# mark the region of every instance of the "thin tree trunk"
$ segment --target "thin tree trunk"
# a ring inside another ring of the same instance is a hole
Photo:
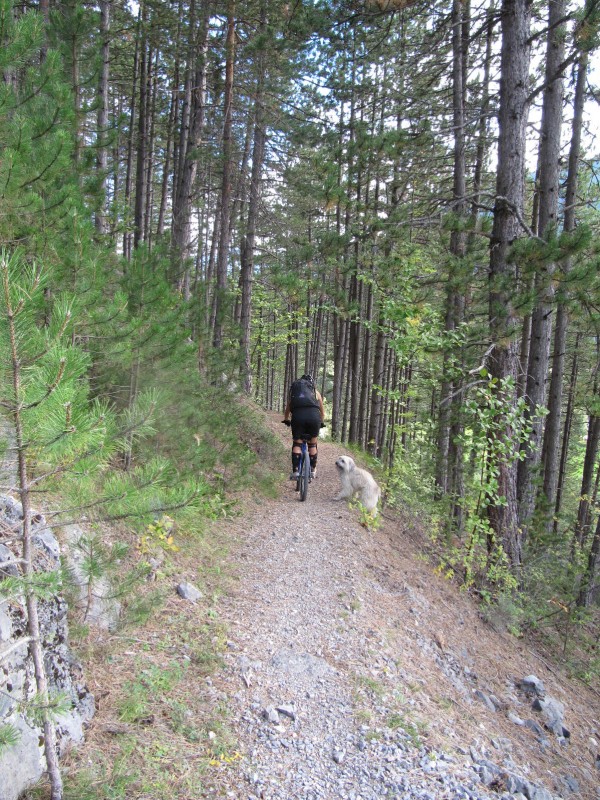
[[[49,708],[49,692],[41,636],[37,599],[32,585],[34,573],[32,547],[31,518],[31,490],[27,474],[26,445],[23,429],[22,411],[24,402],[21,380],[21,361],[17,341],[16,317],[20,310],[12,307],[8,264],[2,262],[2,282],[8,321],[10,344],[10,359],[14,398],[14,405],[11,410],[15,433],[15,442],[17,461],[17,477],[23,517],[22,528],[22,553],[26,583],[25,596],[26,600],[28,633],[30,637],[29,648],[33,664],[37,692],[42,713],[44,753],[51,787],[51,800],[63,800],[63,787],[58,758],[56,730]]]
[[[133,248],[137,249],[143,239],[144,231],[144,217],[146,194],[148,131],[147,127],[148,121],[147,107],[148,103],[148,84],[150,69],[146,40],[146,27],[147,13],[146,6],[142,5],[142,18],[140,32],[140,48],[141,52],[139,74],[140,78],[139,97],[138,129],[135,192]]]
[[[150,250],[152,243],[152,228],[151,224],[154,195],[154,152],[156,115],[155,111],[156,107],[158,64],[159,51],[150,48],[148,61],[149,67],[148,85],[149,99],[147,110],[148,117],[146,128],[148,132],[147,161],[146,169],[143,229],[143,238]]]
[[[141,6],[138,13],[138,32],[136,38],[133,69],[133,83],[131,101],[127,147],[127,161],[125,181],[125,211],[126,215],[125,230],[123,236],[123,252],[126,260],[130,260],[132,253],[132,234],[128,217],[131,205],[131,197],[133,188],[134,158],[134,131],[137,115],[137,84],[139,77],[139,57],[141,14]]]
[[[580,334],[577,334],[575,344],[572,364],[567,403],[562,440],[557,486],[556,499],[554,510],[554,519],[553,530],[556,535],[558,528],[558,520],[562,505],[562,497],[565,480],[567,463],[574,409],[578,370],[578,350]]]
[[[587,439],[577,519],[574,537],[581,548],[585,548],[591,525],[591,515],[592,507],[591,500],[592,486],[597,458],[600,439],[600,417],[593,414],[589,416]]]
[[[106,197],[108,162],[108,148],[106,142],[109,124],[108,101],[110,58],[110,22],[111,0],[99,0],[100,12],[100,25],[102,62],[98,92],[97,133],[97,168],[99,175],[99,195],[98,206],[95,216],[95,229],[101,237],[107,233],[106,214],[107,195]]]
[[[176,105],[175,96],[176,92],[172,89],[171,96],[167,132],[167,138],[165,146],[165,156],[161,186],[161,195],[156,232],[157,239],[161,238],[164,232],[168,195],[169,181],[173,152],[173,137],[175,122],[175,113]]]
[[[369,390],[372,385],[373,381],[371,369],[372,353],[372,335],[371,331],[373,318],[373,288],[370,283],[367,289],[367,296],[365,316],[365,321],[366,325],[363,338],[363,351],[362,358],[360,400],[358,415],[359,417],[359,423],[358,434],[361,447],[366,448],[366,444],[368,425],[368,415],[369,409],[368,404]]]
[[[265,75],[265,62],[263,50],[261,50],[257,62],[258,72],[255,99],[255,112],[250,191],[246,232],[242,242],[240,257],[240,273],[241,301],[240,314],[242,371],[244,390],[249,396],[252,392],[251,360],[250,349],[251,319],[251,308],[254,268],[254,252],[257,222],[258,218],[265,143],[266,139],[266,125],[263,100],[263,90]],[[265,2],[262,2],[259,35],[265,31],[267,22]]]
[[[370,452],[374,455],[378,455],[380,451],[380,440],[379,436],[382,408],[382,399],[384,368],[385,346],[384,319],[383,310],[380,308],[377,327],[377,334],[375,348],[371,394],[371,403],[367,445]]]

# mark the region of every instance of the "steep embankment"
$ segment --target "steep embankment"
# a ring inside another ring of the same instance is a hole
[[[216,699],[226,703],[242,757],[226,758],[207,781],[203,796],[282,799],[402,798],[515,797],[544,798],[563,796],[598,798],[599,695],[567,680],[559,668],[510,635],[495,631],[481,619],[473,602],[438,575],[422,556],[420,524],[386,515],[379,530],[368,531],[359,525],[357,512],[331,500],[338,487],[334,461],[341,448],[331,443],[320,443],[318,480],[312,483],[307,503],[300,503],[291,482],[285,485],[278,500],[252,502],[244,519],[227,525],[239,544],[233,553],[237,583],[219,607],[228,638],[224,667],[208,680]],[[563,703],[566,739],[544,727],[545,715],[532,709],[532,698],[519,688],[519,681],[533,673],[544,683],[546,695]],[[271,418],[272,428],[280,434],[279,418]]]

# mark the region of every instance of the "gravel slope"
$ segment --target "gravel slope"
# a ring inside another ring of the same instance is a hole
[[[291,481],[284,485],[279,499],[251,507],[244,521],[237,520],[236,587],[220,608],[230,633],[224,668],[211,679],[218,696],[226,699],[243,758],[216,773],[204,796],[278,800],[375,800],[379,798],[504,798],[599,797],[592,743],[600,716],[597,696],[578,688],[570,694],[557,672],[506,634],[498,633],[479,619],[476,608],[419,557],[419,538],[402,520],[385,518],[379,530],[369,532],[359,524],[358,512],[331,500],[339,488],[334,462],[341,449],[330,443],[319,444],[319,478],[310,485],[307,503],[300,503]],[[515,688],[516,680],[532,673],[538,674],[553,695],[563,700],[572,734],[568,747],[513,721],[531,715],[529,702]],[[485,703],[492,695],[498,707]]]

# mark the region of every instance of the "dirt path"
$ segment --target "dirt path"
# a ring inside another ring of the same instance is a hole
[[[565,780],[576,779],[579,790],[574,797],[597,798],[597,770],[591,741],[600,728],[597,696],[567,684],[566,678],[505,633],[498,633],[480,619],[472,602],[436,574],[420,556],[419,536],[398,519],[385,518],[379,530],[369,532],[359,524],[357,511],[331,499],[339,488],[334,462],[341,449],[323,441],[319,447],[319,478],[311,484],[307,503],[301,503],[290,481],[277,500],[264,502],[238,531],[237,586],[220,608],[230,630],[225,666],[212,680],[226,699],[243,757],[220,772],[204,796],[308,800],[369,799],[384,797],[423,798],[498,797],[479,781],[486,762],[490,765],[485,781],[495,777],[494,766],[551,790],[553,796],[566,795]],[[517,680],[534,672],[544,682],[548,693],[565,703],[565,723],[572,732],[570,744],[564,745],[513,720],[534,716],[529,703],[514,687]],[[511,797],[501,779],[497,776],[493,787]],[[499,700],[495,711],[485,700]]]

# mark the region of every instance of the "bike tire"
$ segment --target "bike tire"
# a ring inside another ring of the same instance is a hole
[[[308,492],[308,485],[310,481],[310,460],[307,453],[305,454],[302,465],[302,469],[300,475],[300,500],[304,502],[307,498]]]

